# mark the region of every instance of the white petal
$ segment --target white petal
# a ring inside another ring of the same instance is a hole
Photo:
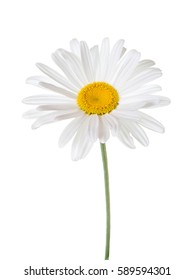
[[[121,103],[126,103],[130,98],[131,100],[132,96],[136,96],[140,95],[151,94],[162,90],[162,89],[159,85],[151,84],[147,84],[138,89],[132,92],[129,92],[129,96],[128,94],[123,94],[123,92],[121,92],[120,104]]]
[[[95,81],[100,81],[100,59],[99,50],[98,46],[95,46],[90,49],[92,61],[93,70]]]
[[[120,58],[124,55],[127,49],[124,47],[123,46]]]
[[[23,117],[26,119],[30,119],[42,117],[43,115],[48,113],[49,112],[37,111],[37,109],[32,109],[27,111],[23,114]]]
[[[67,111],[63,111],[63,114],[56,117],[56,121],[67,120],[65,119],[76,118],[80,117],[84,114],[80,111],[82,110],[76,109],[78,110]]]
[[[90,49],[92,63],[93,66],[95,64],[95,60],[97,51],[99,52],[99,47],[100,46],[96,45],[91,48]]]
[[[125,145],[130,148],[135,148],[134,141],[133,143],[133,139],[130,135],[127,129],[125,129],[125,128],[121,123],[120,128],[118,132],[118,135],[117,136],[121,142]]]
[[[123,110],[125,109],[118,109],[118,107],[109,114],[117,118],[126,118],[132,120],[139,120],[139,116],[137,112],[138,111],[132,111],[127,109]]]
[[[130,111],[134,111],[134,112],[139,109],[143,107],[145,105],[145,101],[143,99],[139,100],[134,100],[130,99],[129,98],[128,103],[120,103],[117,108],[116,110],[121,112],[125,111],[123,112]]]
[[[99,131],[98,138],[99,136],[100,143],[106,143],[108,140],[110,135],[109,126],[108,122],[105,120],[104,116],[99,116]]]
[[[53,105],[55,104],[47,105],[42,105],[38,107],[37,106],[37,110],[41,111],[45,111],[60,110],[68,112],[73,112],[79,110],[80,110],[76,104],[71,103],[69,103],[64,104],[57,104]]]
[[[74,103],[70,100],[72,99],[68,99],[62,96],[50,95],[37,95],[33,96],[30,96],[23,99],[22,102],[26,104],[37,105],[42,105],[57,104],[61,103],[62,104],[70,103],[72,104]]]
[[[59,147],[64,147],[71,139],[79,128],[83,121],[84,121],[85,116],[84,114],[80,117],[75,119],[70,123],[69,123],[62,133],[59,140]]]
[[[116,117],[114,116],[110,113],[111,114],[106,114],[103,116],[103,120],[106,126],[107,125],[111,131],[113,136],[116,136],[118,132],[118,129],[119,125]]]
[[[89,117],[85,117],[85,119],[82,124],[81,124],[73,141],[72,146],[72,159],[75,160],[75,161],[85,157],[87,155],[91,148],[94,142],[90,139],[88,135]]]
[[[153,108],[165,106],[169,104],[170,103],[170,99],[167,98],[167,97],[155,95],[148,95],[144,94],[146,95],[133,96],[133,97],[128,99],[128,102],[124,103],[124,102],[119,104],[117,108],[119,110],[137,110],[141,108]]]
[[[90,115],[89,118],[88,133],[89,137],[93,142],[97,140],[98,136],[99,120],[98,116],[95,113],[94,115]]]
[[[105,79],[109,81],[112,80],[114,74],[117,68],[117,64],[120,58],[121,58],[125,51],[125,48],[123,48],[124,42],[124,40],[120,40],[116,42],[112,49],[110,56],[108,69],[107,74]]]
[[[162,96],[154,96],[157,98],[152,98],[152,96],[149,100],[149,97],[147,101],[146,99],[144,106],[142,108],[146,109],[149,108],[149,109],[154,108],[165,106],[169,105],[171,101],[170,100],[169,98]]]
[[[53,80],[46,76],[32,76],[26,79],[26,83],[29,84],[37,86],[41,86],[38,84],[41,82],[47,83],[51,83],[52,80],[53,82]]]
[[[34,129],[38,128],[43,125],[51,123],[57,121],[56,117],[57,117],[64,114],[62,113],[64,112],[60,112],[56,111],[58,112],[52,112],[42,116],[43,117],[39,117],[32,125],[32,129]]]
[[[63,120],[69,118],[77,117],[81,115],[81,110],[77,109],[79,108],[73,108],[75,109],[68,107],[70,108],[63,109],[63,110],[60,108],[61,104],[59,105],[46,105],[40,106],[35,109],[28,110],[28,111],[23,114],[23,117],[26,119],[32,119],[42,117],[48,114],[48,111],[50,111],[50,113],[55,110],[62,111],[64,111],[60,113],[59,111],[60,116],[58,116],[57,115],[56,120]]]
[[[66,97],[73,99],[76,99],[76,97],[75,93],[72,92],[67,90],[53,85],[54,84],[49,84],[44,82],[40,82],[39,85],[41,87],[55,92],[63,95]]]
[[[140,60],[132,75],[134,76],[137,75],[142,72],[146,69],[153,66],[154,64],[155,66],[155,62],[151,60],[142,60],[141,62]]]
[[[94,143],[93,142],[92,143],[90,139],[86,138],[85,141],[85,145],[82,151],[82,152],[79,157],[78,156],[76,160],[78,160],[86,157],[90,151]],[[74,158],[73,160],[75,160]]]
[[[120,40],[118,40],[113,47],[111,53],[110,58],[112,66],[113,65],[117,64],[120,58],[122,57],[126,50],[123,46],[125,41],[122,39]]]
[[[101,67],[100,75],[99,77],[100,81],[105,81],[105,79],[107,72],[109,63],[110,49],[109,40],[108,38],[104,38],[102,42],[102,44],[100,52],[100,69]]]
[[[156,79],[163,75],[162,74],[161,70],[157,68],[150,68],[148,69],[143,71],[143,72],[129,80],[123,88],[121,86],[120,93],[121,91],[124,95],[134,91],[140,88],[145,84],[154,80],[155,79]]]
[[[139,116],[140,116],[140,120],[138,122],[143,126],[147,128],[157,132],[162,133],[164,132],[164,126],[159,122],[155,119],[148,115],[142,112],[138,112]]]
[[[126,126],[129,130],[133,137],[135,137],[142,145],[147,146],[148,146],[149,142],[148,138],[145,132],[142,128],[142,127],[137,124],[136,122],[132,122],[126,121],[125,126],[126,124]]]
[[[106,114],[102,116],[102,117],[104,121],[108,126],[111,131],[113,136],[116,136],[118,132],[119,127],[118,116],[116,116],[113,114],[112,113],[114,112],[109,113],[111,114]]]
[[[82,84],[86,84],[87,83],[87,79],[82,67],[81,60],[74,54],[66,51],[62,49],[58,49],[57,51],[66,61],[69,65],[69,66],[76,75],[78,78],[82,83]]]
[[[70,41],[70,47],[72,52],[80,58],[80,44],[78,40],[76,39],[74,39]]]
[[[77,141],[77,140],[80,142],[77,142],[77,147],[76,145],[72,146],[72,159],[73,161],[77,161],[81,159],[85,158],[90,151],[94,143],[90,140],[87,137],[84,133],[85,132],[80,131],[80,134],[78,134],[78,139],[74,140]]]
[[[26,83],[41,87],[42,88],[48,89],[55,92],[67,96],[65,97],[76,99],[76,95],[73,92],[63,88],[59,87],[55,85],[51,84],[51,82],[53,82],[50,78],[42,76],[31,76],[33,77],[29,77],[26,81]]]
[[[36,66],[44,73],[54,80],[58,83],[62,85],[68,89],[76,93],[77,92],[77,88],[76,88],[67,81],[67,79],[51,68],[41,63],[37,63]]]
[[[81,54],[81,59],[84,70],[85,73],[88,80],[88,82],[90,82],[94,81],[94,76],[92,62],[91,54],[89,50],[88,45],[87,46],[86,42],[82,41],[80,44]]]
[[[52,111],[42,111],[35,109],[31,109],[24,113],[23,116],[26,119],[30,119],[39,118],[45,116],[49,113],[52,113]],[[68,111],[64,111],[61,113],[59,112],[60,115],[58,115],[55,117],[55,121],[65,120],[65,119],[78,117],[82,115],[80,110],[78,109],[76,110]]]
[[[113,82],[113,85],[117,88],[125,83],[125,81],[129,79],[134,70],[138,63],[140,58],[140,53],[135,50],[132,50],[126,54],[121,60],[123,61],[119,70]]]
[[[58,51],[53,54],[52,53],[52,57],[55,63],[59,66],[66,76],[68,80],[72,83],[73,86],[79,90],[83,85],[75,74],[70,67],[66,60],[62,57]]]

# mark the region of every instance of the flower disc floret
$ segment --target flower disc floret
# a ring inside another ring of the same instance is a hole
[[[92,114],[103,115],[107,113],[109,113],[117,107],[119,100],[119,95],[117,91],[114,87],[107,83],[103,82],[94,82],[89,84],[88,84],[82,88],[78,94],[77,101],[77,103],[81,110],[83,110],[86,114],[90,115]]]

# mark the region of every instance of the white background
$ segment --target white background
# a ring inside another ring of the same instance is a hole
[[[23,270],[30,265],[36,267],[49,266],[55,268],[67,266],[74,268],[81,264],[85,267],[110,267],[116,270],[118,266],[170,266],[173,276],[151,277],[155,279],[194,279],[195,275],[195,230],[194,226],[195,220],[194,164],[195,148],[194,103],[195,99],[194,82],[195,44],[193,40],[195,22],[193,1],[187,0],[183,1],[131,0],[110,1],[74,0],[70,1],[54,0],[12,1],[6,0],[0,4],[1,51],[0,56],[1,85],[0,128],[1,132],[0,159],[1,163],[0,210],[0,249],[1,259],[0,279],[31,279],[23,274]],[[149,131],[150,145],[146,149],[138,144],[136,150],[130,150],[122,145],[117,139],[113,138],[107,143],[109,160],[111,191],[112,228],[110,261],[103,261],[105,236],[105,215],[104,192],[102,166],[98,142],[96,143],[88,157],[78,162],[72,162],[70,156],[70,144],[63,149],[57,147],[58,138],[67,122],[62,122],[46,126],[34,131],[30,129],[31,121],[22,119],[22,115],[29,107],[20,103],[22,99],[29,95],[42,93],[41,89],[25,84],[25,79],[32,75],[39,75],[39,70],[33,65],[37,62],[42,62],[55,67],[49,55],[59,47],[69,48],[69,41],[74,38],[87,41],[89,45],[100,44],[104,36],[109,36],[112,44],[118,39],[124,38],[128,49],[134,48],[142,53],[142,58],[153,59],[162,70],[164,75],[158,82],[163,88],[163,95],[170,97],[172,101],[170,106],[152,110],[148,113],[155,117],[165,125],[166,133],[162,135]],[[152,279],[149,276],[131,277],[127,275],[124,279]],[[123,279],[112,274],[104,279]],[[38,277],[32,279],[59,279],[54,277]]]

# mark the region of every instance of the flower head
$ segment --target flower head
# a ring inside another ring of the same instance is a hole
[[[137,139],[143,146],[148,146],[148,138],[142,126],[157,132],[164,132],[164,127],[156,120],[150,116],[140,111],[141,109],[154,108],[170,104],[169,98],[153,94],[161,90],[160,86],[149,83],[162,75],[161,70],[157,68],[153,67],[154,62],[150,60],[140,60],[140,53],[135,50],[126,51],[124,47],[124,40],[117,41],[110,51],[110,47],[109,38],[104,38],[101,47],[96,46],[89,48],[86,42],[73,39],[70,43],[70,52],[63,49],[59,49],[51,56],[57,65],[62,70],[63,74],[57,72],[44,64],[38,63],[37,66],[46,76],[34,76],[27,79],[28,83],[50,90],[53,94],[44,94],[28,97],[23,100],[24,103],[38,106],[23,115],[27,118],[36,118],[31,128],[37,128],[45,124],[72,118],[73,119],[66,127],[62,133],[59,140],[59,146],[62,147],[66,144],[74,137],[72,145],[72,159],[77,160],[83,158],[87,155],[95,141],[99,140],[101,144],[107,142],[111,133],[124,143],[127,147],[135,148],[134,144],[133,137]]]

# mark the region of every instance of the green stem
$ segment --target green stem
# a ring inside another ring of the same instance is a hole
[[[106,148],[106,144],[104,144],[100,143],[102,158],[104,172],[105,190],[106,209],[106,238],[105,255],[105,260],[109,260],[110,242],[110,201],[109,184],[109,180],[108,165]]]

